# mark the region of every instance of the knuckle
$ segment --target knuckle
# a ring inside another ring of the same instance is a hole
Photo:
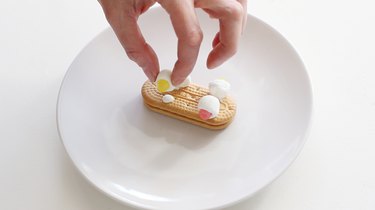
[[[139,52],[134,50],[127,49],[125,50],[127,55],[129,58],[130,59],[136,62],[138,59],[139,61],[140,54]]]
[[[239,2],[236,1],[234,2],[233,3],[228,5],[225,9],[227,16],[228,16],[235,19],[241,19],[243,15],[244,11],[243,7],[242,6]]]
[[[104,13],[106,18],[108,22],[111,26],[118,26],[127,22],[127,21],[131,21],[136,20],[137,14],[133,9],[129,9],[127,10],[120,11],[118,10],[104,10]]]
[[[137,50],[129,49],[125,49],[125,51],[129,59],[135,62],[141,67],[145,66],[145,63],[141,52]]]
[[[199,29],[195,30],[190,30],[184,34],[183,41],[189,46],[193,47],[200,46],[201,43],[203,39],[203,34],[201,30]]]
[[[232,56],[236,54],[238,50],[237,47],[233,47],[230,51],[230,55]]]

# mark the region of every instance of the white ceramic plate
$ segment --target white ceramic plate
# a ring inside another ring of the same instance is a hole
[[[194,82],[203,85],[216,78],[224,78],[232,84],[232,94],[239,106],[235,121],[224,131],[211,131],[152,112],[144,107],[140,93],[141,86],[146,79],[141,70],[127,58],[117,39],[110,29],[106,30],[89,43],[76,58],[70,67],[63,82],[58,101],[57,116],[59,131],[67,152],[78,169],[93,185],[110,196],[129,205],[142,208],[174,210],[215,209],[229,205],[252,195],[280,175],[296,157],[303,145],[310,123],[312,108],[312,96],[309,78],[303,64],[295,51],[281,35],[261,21],[250,15],[240,49],[236,56],[216,70],[210,71],[205,69],[205,61],[209,51],[211,41],[217,31],[217,22],[208,18],[205,14],[199,13],[200,21],[205,37],[197,64],[192,76]],[[172,68],[176,59],[176,39],[167,15],[160,9],[154,9],[141,17],[140,23],[146,38],[159,56],[161,68]]]

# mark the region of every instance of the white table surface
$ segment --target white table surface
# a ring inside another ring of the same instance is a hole
[[[273,183],[253,197],[225,210],[242,210],[249,209],[266,210],[285,209],[370,210],[375,209],[375,30],[375,18],[374,5],[371,0],[348,1],[302,0],[258,0],[249,2],[249,12],[267,22],[283,34],[299,52],[304,61],[312,80],[314,95],[314,121],[310,136],[302,152],[289,169]],[[108,26],[97,1],[93,0],[72,1],[40,0],[35,1],[25,0],[21,1],[3,1],[0,5],[0,202],[0,209],[9,210],[41,210],[45,209],[64,210],[132,210],[98,191],[85,180],[75,168],[66,154],[58,136],[55,119],[55,107],[60,84],[69,65],[81,49],[96,35]]]

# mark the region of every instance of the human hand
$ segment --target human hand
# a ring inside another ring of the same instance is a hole
[[[212,17],[219,20],[220,31],[216,35],[212,43],[213,48],[207,59],[207,68],[212,69],[220,65],[236,53],[238,46],[239,39],[246,21],[247,13],[247,0],[145,0],[99,0],[107,19],[125,50],[129,58],[138,64],[143,70],[146,75],[151,81],[155,81],[159,71],[159,64],[157,56],[151,46],[145,40],[137,23],[138,17],[146,11],[157,2],[169,13],[172,24],[178,39],[177,61],[174,66],[172,76],[172,83],[176,85],[180,84],[191,72],[196,62],[203,36],[194,8],[201,8]]]

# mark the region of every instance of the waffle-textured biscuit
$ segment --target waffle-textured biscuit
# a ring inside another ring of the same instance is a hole
[[[221,100],[220,105],[220,111],[218,115],[214,118],[208,120],[204,120],[199,117],[199,111],[197,106],[200,98],[208,94],[209,92],[207,88],[204,88],[194,84],[191,84],[187,87],[176,90],[166,93],[171,95],[176,99],[171,103],[163,103],[162,98],[164,94],[159,93],[154,83],[146,81],[142,88],[142,94],[144,101],[145,105],[152,110],[159,113],[181,120],[200,126],[211,129],[222,129],[228,126],[231,122],[235,115],[236,111],[236,105],[232,99],[228,97],[228,96]]]

